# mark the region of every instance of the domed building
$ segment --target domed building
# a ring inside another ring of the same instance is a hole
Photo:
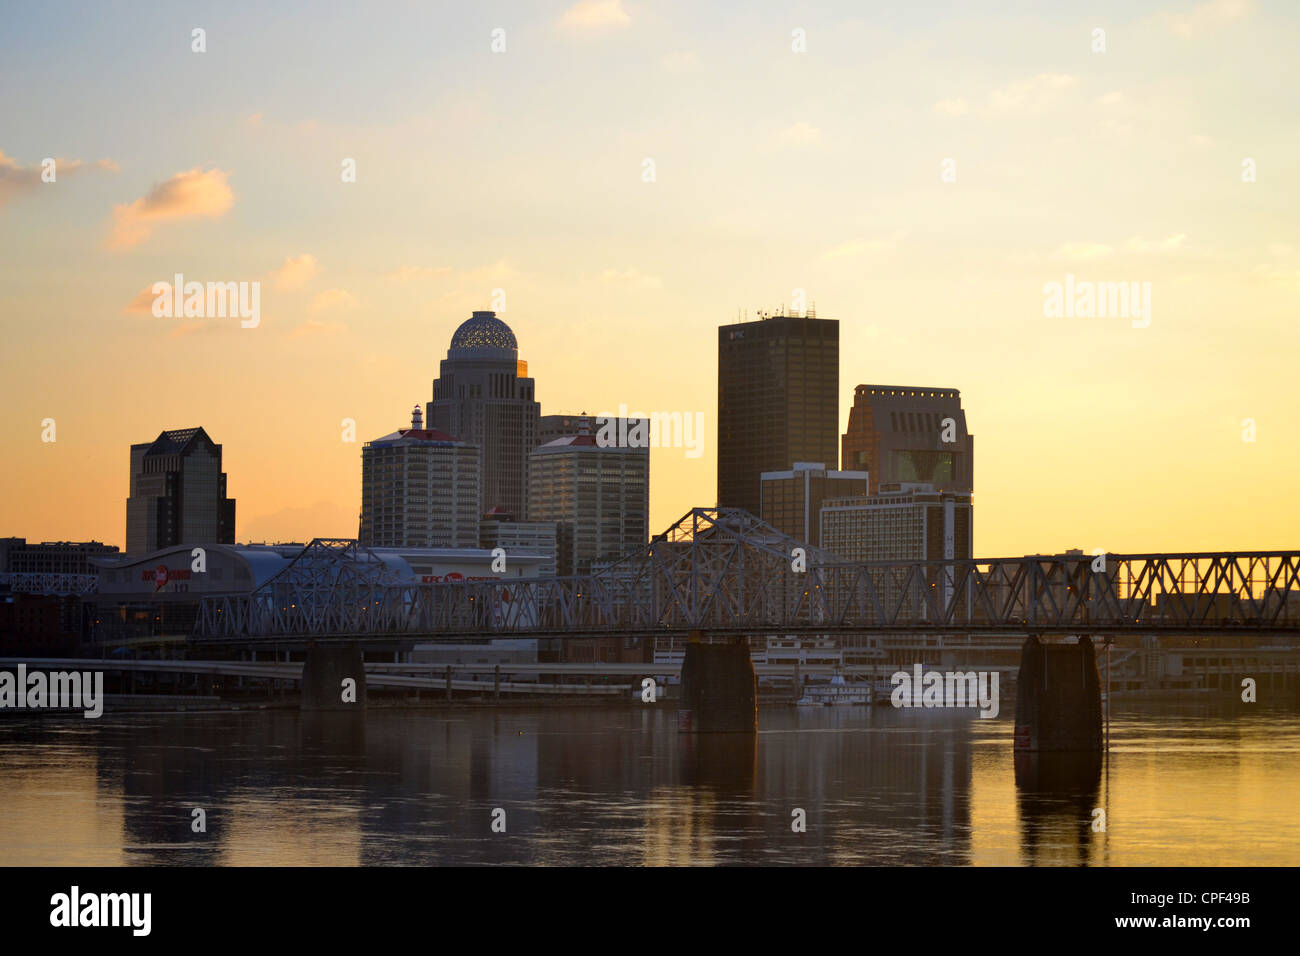
[[[480,509],[485,512],[499,507],[519,521],[526,520],[528,492],[528,454],[536,447],[540,406],[534,395],[535,381],[528,376],[527,363],[519,359],[517,339],[509,326],[492,311],[475,311],[452,335],[446,358],[440,362],[439,377],[433,381],[433,400],[427,406],[427,427],[449,434],[480,449]]]

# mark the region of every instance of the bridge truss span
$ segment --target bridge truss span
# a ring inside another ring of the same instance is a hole
[[[699,631],[740,634],[909,632],[1118,634],[1128,632],[1180,634],[1237,633],[1300,635],[1300,551],[1118,555],[1040,555],[1001,559],[846,564],[825,551],[800,544],[742,510],[696,508],[639,551],[593,573],[570,577],[424,583],[403,580],[374,553],[348,540],[314,540],[287,569],[249,594],[205,597],[197,621],[195,639],[237,641],[262,638],[479,639],[518,636],[665,636]]]

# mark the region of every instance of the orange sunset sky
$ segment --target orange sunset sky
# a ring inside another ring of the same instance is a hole
[[[975,441],[977,557],[1099,547],[1118,552],[1295,548],[1300,532],[1294,477],[1300,469],[1300,160],[1293,53],[1300,45],[1300,11],[1290,4],[1215,0],[1206,3],[1100,2],[1083,11],[1012,2],[923,4],[877,15],[850,5],[595,2],[454,6],[419,4],[222,5],[202,16],[148,4],[67,18],[40,7],[5,12],[0,44],[0,254],[0,462],[0,536],[124,542],[129,444],[199,424],[222,446],[242,542],[356,535],[362,442],[408,424],[411,405],[426,403],[453,329],[500,290],[544,413],[615,410],[704,412],[704,456],[666,448],[652,452],[651,525],[657,532],[692,506],[715,502],[717,325],[791,303],[797,289],[840,326],[842,431],[857,383],[958,387]],[[148,288],[179,273],[194,281],[261,282],[261,321],[154,318]],[[1076,280],[1151,282],[1152,319],[1044,317],[1044,286]],[[343,418],[357,421],[357,443],[341,441]],[[57,181],[41,181],[43,158],[56,158]],[[42,442],[43,420],[55,419],[57,441]],[[356,160],[356,182],[342,182],[343,160]],[[206,51],[192,51],[193,28],[205,30]]]

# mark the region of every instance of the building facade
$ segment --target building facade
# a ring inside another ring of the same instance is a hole
[[[480,497],[482,512],[500,506],[520,521],[528,518],[528,454],[536,447],[540,406],[534,396],[535,381],[528,377],[527,363],[518,358],[517,340],[508,325],[490,311],[477,311],[454,332],[447,355],[440,365],[439,377],[433,382],[433,400],[426,408],[429,428],[452,435],[480,449]]]
[[[236,500],[227,496],[227,476],[222,470],[222,446],[213,442],[202,427],[163,431],[153,442],[131,445],[130,495],[126,507],[126,552],[141,554],[184,543],[234,543]]]
[[[867,472],[827,470],[823,463],[795,462],[792,470],[767,472],[761,474],[761,519],[799,542],[820,546],[820,513],[823,502],[829,498],[863,498],[867,495],[868,477]]]
[[[364,547],[477,548],[479,543],[480,452],[477,447],[438,430],[424,429],[418,405],[413,411],[412,428],[402,429],[365,444],[362,449],[362,496],[358,541]]]
[[[0,574],[94,575],[97,571],[90,559],[115,555],[119,553],[118,547],[94,541],[88,542],[53,542],[29,543],[23,538],[0,538]]]
[[[875,494],[865,498],[829,498],[823,502],[821,510],[821,546],[848,562],[893,561],[939,561],[971,558],[973,554],[973,523],[971,495],[940,491],[925,483],[893,483],[881,485]]]
[[[539,577],[555,577],[557,572],[558,539],[557,524],[553,521],[519,522],[510,520],[501,513],[488,512],[480,521],[480,548],[490,551],[499,547],[506,552],[508,562],[512,554],[523,553],[540,556],[546,559],[536,568]]]
[[[585,413],[575,414],[542,415],[539,420],[537,447],[558,439],[580,434],[589,434],[601,437],[602,432],[611,437],[610,444],[617,444],[620,436],[633,436],[626,443],[643,440],[643,436],[648,436],[649,420],[630,417],[620,418],[616,416],[592,415]],[[638,424],[642,428],[637,431]]]
[[[871,490],[874,494],[877,484],[925,482],[942,492],[973,493],[973,436],[969,434],[958,390],[899,386],[859,385],[856,389],[847,429],[842,438],[842,467],[866,470],[871,474]]]
[[[593,562],[618,559],[642,546],[648,541],[649,509],[649,448],[601,447],[592,434],[581,434],[558,439],[536,449],[530,457],[530,516],[532,520],[553,521],[557,527],[557,568],[560,576],[588,572]]]
[[[824,462],[833,470],[838,467],[839,395],[839,352],[838,321],[808,317],[778,315],[755,321],[718,327],[718,432],[717,501],[718,507],[740,507],[758,516],[761,508],[760,476],[763,472],[789,470],[796,461]]]

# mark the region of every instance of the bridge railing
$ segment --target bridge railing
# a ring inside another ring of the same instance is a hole
[[[657,634],[695,630],[767,632],[1018,629],[1093,632],[1174,629],[1300,628],[1300,552],[1209,553],[1168,555],[1034,556],[1013,559],[821,564],[798,570],[778,552],[748,553],[728,547],[652,552],[642,561],[618,565],[616,572],[566,577],[415,584],[341,578],[305,589],[285,583],[245,594],[204,598],[195,632],[200,637],[445,634],[482,637],[536,634]]]

